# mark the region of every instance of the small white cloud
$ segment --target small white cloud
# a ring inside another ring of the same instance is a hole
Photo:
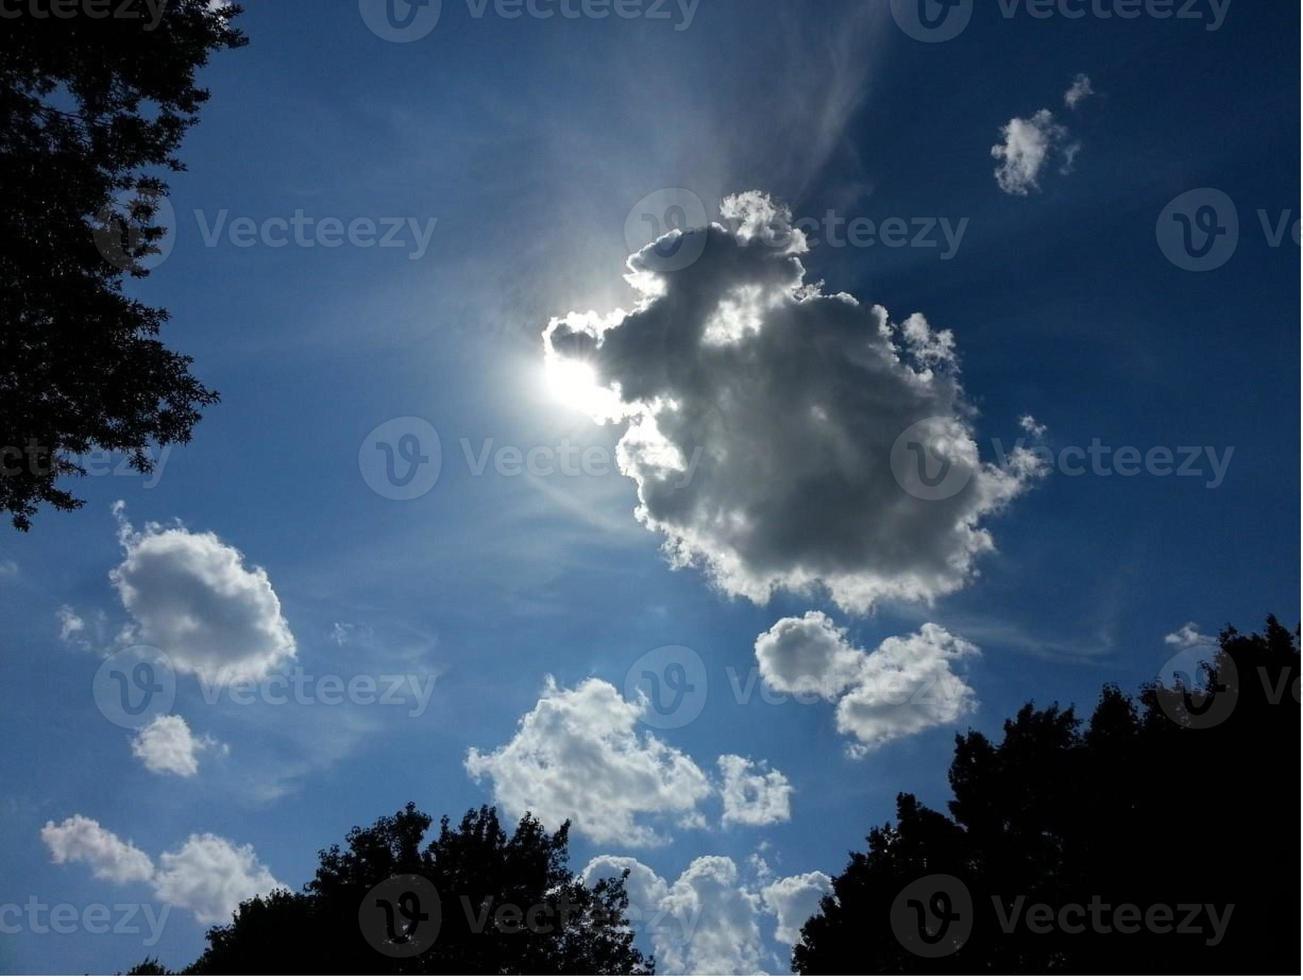
[[[843,629],[837,627],[826,615],[811,611],[802,618],[785,618],[757,638],[756,653],[762,676],[776,690],[796,694],[818,694],[836,703],[837,730],[857,740],[847,750],[857,758],[887,742],[955,721],[976,707],[976,698],[971,688],[951,670],[951,662],[979,654],[977,647],[934,624],[925,624],[916,634],[885,639],[871,655],[850,645]]]
[[[0,578],[15,577],[18,575],[19,569],[17,562],[11,559],[0,559]]]
[[[845,629],[839,629],[825,613],[810,610],[801,618],[787,618],[780,620],[756,639],[755,651],[762,679],[776,692],[797,695],[817,695],[827,700],[834,700],[853,682],[861,667],[863,653],[847,642]]]
[[[201,925],[216,925],[229,921],[241,902],[285,887],[259,861],[251,845],[237,846],[225,839],[211,834],[197,834],[190,836],[178,852],[163,852],[160,861],[160,869],[155,879],[155,894],[159,900],[190,910]]]
[[[464,765],[473,779],[491,779],[495,799],[515,817],[528,811],[550,826],[571,818],[577,830],[598,843],[620,841],[641,847],[665,842],[661,832],[645,823],[645,818],[669,818],[689,825],[702,822],[696,806],[713,792],[708,778],[691,758],[636,727],[647,705],[628,702],[607,682],[591,678],[574,689],[560,689],[550,676],[536,706],[521,718],[513,740],[489,754],[470,748]]]
[[[1005,193],[1024,197],[1040,189],[1040,178],[1043,170],[1053,157],[1061,154],[1069,171],[1080,146],[1071,143],[1068,128],[1057,122],[1051,110],[1043,109],[1028,118],[1012,118],[1001,130],[1003,141],[991,148],[992,156],[1000,162],[995,172],[997,183]]]
[[[1219,640],[1213,636],[1202,634],[1199,630],[1198,624],[1194,622],[1188,622],[1165,637],[1163,642],[1180,650],[1185,650],[1197,648],[1216,648]]]
[[[790,820],[790,799],[793,789],[786,776],[777,770],[761,771],[764,764],[737,755],[722,755],[717,763],[722,775],[723,823],[759,826]]]
[[[1079,73],[1063,97],[1067,108],[1074,109],[1083,101],[1094,94],[1091,80],[1085,73]]]
[[[185,719],[175,714],[158,717],[138,732],[132,743],[133,755],[141,760],[149,771],[160,773],[169,773],[185,777],[193,776],[198,772],[200,752],[220,748],[219,743],[208,737],[194,737]]]
[[[78,814],[58,824],[48,821],[40,832],[43,841],[49,849],[54,863],[82,862],[89,865],[95,878],[122,884],[138,881],[150,881],[154,874],[153,863],[146,853],[101,827],[98,822]]]
[[[800,930],[808,919],[818,911],[822,898],[832,893],[832,879],[822,872],[816,871],[780,879],[760,890],[767,910],[776,917],[777,923],[774,933],[775,939],[787,945],[793,945],[800,939]]]
[[[71,606],[65,604],[56,609],[56,615],[59,625],[59,639],[66,643],[78,642],[86,631],[86,624],[83,618],[75,612]]]
[[[1019,424],[1022,429],[1030,435],[1037,439],[1041,439],[1047,434],[1048,428],[1046,425],[1040,423],[1032,416],[1028,414],[1023,416],[1019,419]]]
[[[138,533],[126,520],[121,502],[113,508],[119,522],[119,538],[126,556],[109,576],[133,622],[122,639],[161,648],[177,671],[194,674],[206,681],[230,683],[261,678],[295,657],[296,643],[265,570],[246,567],[243,555],[211,533],[193,533],[180,526],[167,528],[151,523]]]

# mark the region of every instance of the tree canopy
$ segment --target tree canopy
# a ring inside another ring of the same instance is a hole
[[[904,793],[897,800],[897,822],[871,830],[866,852],[854,853],[817,914],[807,922],[793,953],[793,968],[802,973],[1297,973],[1299,969],[1299,652],[1296,639],[1272,617],[1264,633],[1245,636],[1228,627],[1199,684],[1179,679],[1149,686],[1134,700],[1115,687],[1107,687],[1085,727],[1072,709],[1024,707],[1005,727],[998,745],[976,731],[956,738],[948,816]]]
[[[203,409],[218,397],[190,374],[190,359],[167,348],[158,338],[168,312],[133,299],[124,289],[126,277],[143,278],[167,231],[157,218],[168,187],[162,175],[184,169],[176,151],[209,95],[194,79],[212,52],[246,43],[231,21],[240,7],[212,5],[206,0],[174,0],[158,6],[156,18],[143,3],[129,6],[139,17],[121,17],[123,5],[113,4],[107,15],[21,16],[6,18],[0,36],[0,185],[6,189],[6,207],[0,211],[0,507],[24,531],[42,503],[67,511],[82,503],[58,481],[83,472],[77,457],[95,449],[123,452],[139,472],[152,469],[149,446],[187,441]]]
[[[624,877],[604,879],[586,887],[568,868],[568,823],[552,834],[527,814],[508,837],[492,807],[469,811],[456,827],[444,816],[437,835],[422,847],[432,818],[411,805],[367,828],[354,827],[345,844],[320,851],[316,876],[299,892],[280,891],[243,902],[230,925],[209,930],[207,950],[184,972],[196,974],[376,974],[380,973],[561,974],[649,974],[653,969],[635,946],[628,920]],[[147,960],[131,972],[142,975],[161,970],[157,961]]]

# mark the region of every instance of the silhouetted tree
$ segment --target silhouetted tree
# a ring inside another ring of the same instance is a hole
[[[197,974],[373,974],[377,973],[566,974],[650,974],[653,968],[636,948],[628,921],[624,876],[584,885],[568,869],[568,823],[552,835],[527,814],[508,837],[492,808],[472,809],[455,828],[444,816],[437,836],[422,847],[432,819],[409,804],[403,811],[348,833],[344,850],[337,845],[320,852],[317,875],[299,892],[282,891],[243,902],[230,925],[209,930],[207,949],[186,972]]]
[[[156,23],[145,3],[104,5],[99,17],[80,7],[56,16],[49,0],[29,0],[4,19],[0,37],[0,181],[6,202],[0,210],[0,508],[23,530],[42,502],[67,511],[82,502],[56,485],[59,477],[82,473],[74,457],[96,448],[125,452],[136,470],[150,471],[149,445],[187,441],[201,409],[217,397],[189,374],[190,359],[167,349],[156,337],[168,314],[124,295],[124,276],[141,277],[164,232],[154,219],[166,185],[158,173],[184,169],[175,152],[209,93],[193,84],[195,73],[215,50],[243,45],[245,38],[228,23],[239,7],[216,12],[206,0],[173,0],[160,6]]]
[[[1299,652],[1295,637],[1270,617],[1264,634],[1245,636],[1228,627],[1211,662],[1204,665],[1204,684],[1162,682],[1143,689],[1136,703],[1114,687],[1106,688],[1084,732],[1073,710],[1022,708],[997,745],[975,731],[957,738],[948,816],[929,809],[908,794],[898,797],[896,823],[871,830],[866,853],[855,853],[793,950],[793,968],[802,973],[1298,973],[1300,929]],[[953,876],[971,897],[971,913],[943,928],[942,920],[966,913],[957,889],[917,883],[931,874]],[[922,958],[901,944],[922,921],[936,957]],[[1217,943],[1206,911],[1190,922],[1184,905],[1214,906],[1226,923]],[[1030,929],[1026,911],[1041,902],[1055,910],[1056,922]],[[1123,905],[1136,905],[1142,918],[1135,932],[1131,914],[1113,915]],[[1170,924],[1159,911],[1145,921],[1146,912],[1160,905],[1176,910]],[[1085,921],[1073,911],[1059,923],[1058,913],[1074,904],[1086,908]],[[893,907],[906,915],[892,926]]]

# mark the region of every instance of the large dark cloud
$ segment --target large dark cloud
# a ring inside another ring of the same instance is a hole
[[[724,591],[763,602],[778,588],[806,591],[823,586],[843,609],[863,613],[882,597],[926,601],[964,586],[979,555],[994,545],[981,521],[1023,490],[1035,467],[1029,457],[1019,453],[1004,470],[981,461],[973,434],[971,409],[963,397],[950,330],[935,331],[920,314],[894,324],[885,310],[807,281],[800,255],[807,249],[789,214],[756,191],[724,200],[723,222],[651,244],[630,258],[628,279],[641,296],[633,312],[573,314],[552,321],[544,335],[547,359],[555,366],[586,362],[602,390],[587,401],[596,417],[626,425],[618,450],[622,471],[638,483],[638,520],[665,535],[667,552],[676,565],[701,565]],[[939,489],[910,477],[911,447],[926,455],[929,476],[947,472]],[[698,258],[670,272],[684,253]]]

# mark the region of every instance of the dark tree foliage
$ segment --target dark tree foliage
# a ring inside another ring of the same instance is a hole
[[[624,878],[609,878],[587,887],[568,870],[568,823],[552,835],[527,814],[508,837],[492,808],[472,809],[456,827],[444,816],[437,836],[422,847],[432,819],[411,805],[365,829],[355,827],[346,837],[346,849],[336,845],[320,852],[317,875],[298,893],[283,891],[243,902],[231,925],[209,930],[207,950],[184,972],[196,974],[602,974],[650,974],[653,968],[636,948],[628,920]],[[410,958],[392,958],[375,948],[359,926],[359,911],[373,889],[397,876],[418,875],[438,890],[438,934],[427,951]],[[136,970],[158,965],[146,962]]]
[[[1106,688],[1085,730],[1072,710],[1025,708],[1006,725],[999,745],[977,732],[959,737],[949,779],[954,796],[946,817],[905,794],[897,799],[897,822],[871,831],[866,853],[853,853],[831,896],[806,924],[792,957],[794,970],[811,974],[886,973],[1181,973],[1298,974],[1300,966],[1300,859],[1299,652],[1295,637],[1270,617],[1264,634],[1245,636],[1228,627],[1201,686],[1149,686],[1133,701],[1115,687]],[[1023,909],[1042,901],[1057,910],[1070,903],[1139,906],[1234,905],[1221,942],[1210,946],[1208,933],[1164,932],[1162,918],[1125,935],[1106,914],[1098,918],[1111,932],[1088,927],[1074,935],[1055,927],[1039,935],[1022,920],[1012,933],[1005,930],[994,903],[999,898],[1005,922],[1020,895]],[[892,903],[907,885],[931,874],[952,875],[969,889],[973,910],[971,935],[940,958],[921,958],[904,949],[890,925]]]
[[[120,0],[107,4],[108,16],[92,16],[80,8],[65,16],[52,15],[49,0],[28,0],[0,29],[0,180],[5,202],[0,211],[0,508],[24,531],[41,503],[68,511],[82,502],[57,485],[59,477],[82,474],[75,457],[97,448],[124,452],[139,472],[151,470],[148,446],[187,441],[202,409],[218,397],[189,374],[190,359],[166,348],[157,337],[168,313],[124,295],[124,276],[142,277],[164,231],[154,219],[167,186],[158,174],[184,169],[175,152],[209,93],[195,85],[195,74],[212,52],[245,44],[245,37],[228,23],[239,7],[214,12],[206,0],[169,0],[155,22],[143,2],[128,5],[140,18],[123,18]]]

